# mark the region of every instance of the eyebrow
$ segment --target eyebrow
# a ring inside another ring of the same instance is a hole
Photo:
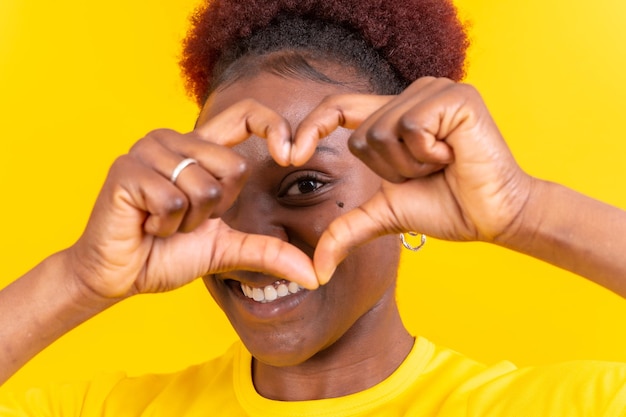
[[[319,146],[317,146],[315,150],[315,153],[327,153],[331,154],[335,156],[337,156],[341,153],[335,148],[321,145]]]
[[[318,145],[314,151],[314,155],[319,154],[329,154],[335,156],[339,156],[340,152],[335,148],[327,146],[322,145]],[[278,165],[271,156],[262,164],[267,168],[276,168]]]

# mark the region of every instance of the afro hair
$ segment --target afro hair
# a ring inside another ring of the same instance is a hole
[[[281,50],[301,50],[310,51],[325,52],[337,61],[351,65],[362,73],[379,72],[381,77],[398,78],[402,89],[418,78],[425,76],[445,77],[458,81],[466,75],[464,63],[469,42],[463,23],[459,20],[456,9],[450,0],[208,0],[191,16],[191,26],[183,43],[183,50],[180,62],[188,93],[201,105],[229,65],[251,52],[256,55]],[[290,20],[309,24],[287,24]],[[363,58],[365,50],[370,50],[369,57]],[[256,36],[256,41],[251,44],[250,39]],[[385,65],[391,68],[391,76]],[[368,46],[364,49],[359,42]]]

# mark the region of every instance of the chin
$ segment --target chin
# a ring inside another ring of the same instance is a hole
[[[336,333],[342,333],[337,326],[337,320],[331,320],[330,311],[334,309],[328,305],[323,295],[327,288],[310,291],[302,289],[270,302],[257,302],[242,290],[241,277],[249,278],[243,286],[253,286],[252,282],[264,282],[254,288],[261,287],[266,284],[258,274],[241,274],[237,277],[233,274],[221,279],[211,279],[205,276],[205,282],[211,294],[226,315],[237,334],[253,357],[264,364],[279,367],[295,366],[306,362],[337,340]]]
[[[245,346],[255,359],[267,365],[278,367],[285,367],[301,365],[309,360],[320,352],[324,347],[324,343],[316,343],[307,336],[305,332],[283,331],[260,331],[250,334],[249,328],[244,334],[238,333]]]

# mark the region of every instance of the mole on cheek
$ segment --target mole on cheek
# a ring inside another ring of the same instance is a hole
[[[336,203],[338,207],[342,208],[344,207],[344,203],[340,201],[337,201]]]

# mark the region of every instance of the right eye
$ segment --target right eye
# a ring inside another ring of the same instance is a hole
[[[312,171],[301,171],[295,172],[285,177],[282,182],[278,192],[278,197],[282,199],[285,203],[304,204],[312,203],[326,188],[331,181],[327,176],[317,171]]]
[[[308,194],[314,192],[325,185],[324,181],[320,181],[315,175],[306,175],[296,179],[287,189],[281,196],[295,196],[304,194]]]

